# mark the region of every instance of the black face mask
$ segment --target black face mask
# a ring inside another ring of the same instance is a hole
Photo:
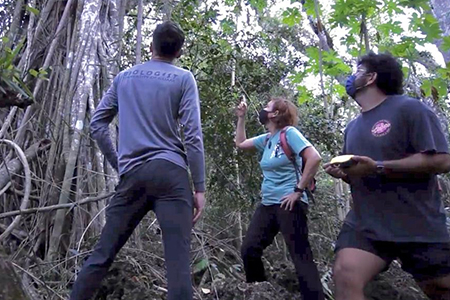
[[[268,114],[271,113],[263,109],[259,112],[258,118],[259,116],[259,120],[262,125],[265,125],[269,120]]]

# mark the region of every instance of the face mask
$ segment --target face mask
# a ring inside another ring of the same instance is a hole
[[[345,88],[347,93],[350,97],[355,98],[357,90],[356,85],[355,87],[355,82],[356,76],[352,74],[347,79]]]
[[[348,77],[346,82],[346,86],[345,86],[347,94],[354,99],[355,99],[357,91],[358,91],[366,87],[367,85],[367,81],[365,85],[358,87],[356,85],[356,81],[355,83],[356,77],[357,76],[353,74]],[[371,75],[369,74],[371,73],[362,75],[363,76]]]
[[[268,114],[271,113],[263,109],[259,112],[258,118],[259,116],[259,120],[262,125],[264,125],[269,121],[269,117]]]

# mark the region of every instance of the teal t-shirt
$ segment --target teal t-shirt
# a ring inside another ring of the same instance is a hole
[[[260,164],[263,174],[263,180],[261,189],[263,205],[269,205],[280,204],[283,197],[292,193],[297,183],[294,165],[285,154],[281,146],[280,139],[281,129],[267,139],[268,133],[257,136],[252,139],[255,147],[262,155]],[[302,164],[302,160],[299,153],[312,144],[294,127],[289,127],[286,131],[286,136],[287,142],[293,152],[297,154],[297,164],[301,170]],[[301,200],[308,204],[308,199],[304,193]]]

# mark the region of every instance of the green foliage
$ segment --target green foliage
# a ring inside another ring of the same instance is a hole
[[[385,36],[389,36],[392,34],[400,34],[403,32],[403,28],[400,26],[400,22],[398,21],[396,21],[392,23],[387,23],[381,24],[376,27],[377,31]]]
[[[401,7],[396,0],[387,0],[385,1],[384,2],[384,9],[388,14],[389,16],[393,16],[391,15],[402,13],[402,9]]]
[[[31,69],[29,71],[30,75],[34,76],[33,77],[48,81],[47,74],[48,76],[48,72],[47,70],[43,68],[39,68],[39,70]]]
[[[267,6],[267,0],[249,0],[250,5],[255,8],[256,8],[258,12],[262,12]]]
[[[436,39],[438,39],[441,37],[442,31],[440,28],[439,24],[435,17],[431,14],[425,14],[423,17],[422,22],[419,26],[420,29],[427,34],[426,39],[424,39],[428,42],[432,42]]]
[[[379,1],[371,0],[337,0],[332,7],[333,9],[331,15],[330,22],[334,28],[335,26],[343,27],[350,26],[354,32],[359,32],[359,22],[353,22],[356,20],[360,20],[363,14],[368,18],[372,17],[378,9],[377,6],[379,3]]]
[[[300,112],[300,119],[299,128],[308,140],[320,150],[322,154],[330,153],[332,157],[339,152],[342,146],[343,137],[342,132],[346,125],[345,121],[341,119],[334,120],[327,117],[322,107],[313,101],[309,101],[300,105],[299,114]]]
[[[203,258],[193,266],[193,273],[195,274],[203,271],[207,269],[209,265],[209,263],[208,259],[204,258]]]
[[[308,90],[305,86],[301,85],[298,85],[297,87],[298,95],[298,99],[297,97],[298,102],[300,105],[304,104],[313,99],[313,96],[310,90]]]
[[[403,6],[408,8],[419,9],[423,11],[428,11],[430,10],[429,1],[427,0],[399,0],[398,2],[399,6]]]
[[[439,76],[444,79],[449,81],[450,79],[450,62],[446,64],[446,68],[439,68],[437,71],[438,76]]]
[[[445,51],[450,51],[450,36],[447,36],[443,37],[442,49]]]
[[[351,105],[341,79],[351,72],[357,57],[365,52],[361,35],[363,15],[365,20],[370,44],[379,51],[388,51],[401,58],[405,65],[404,69],[405,76],[417,76],[425,94],[445,97],[450,73],[449,68],[439,68],[432,74],[425,76],[416,74],[414,62],[420,56],[416,45],[424,45],[441,34],[436,28],[436,21],[428,12],[427,1],[379,0],[335,0],[330,11],[324,11],[324,7],[319,7],[321,20],[334,44],[334,49],[322,52],[322,69],[320,63],[317,38],[309,28],[302,28],[302,18],[306,15],[314,20],[316,16],[314,0],[306,0],[302,7],[297,0],[274,18],[269,15],[273,2],[262,0],[252,0],[241,2],[225,0],[226,12],[215,1],[206,6],[187,0],[181,0],[174,7],[171,18],[179,23],[186,33],[185,53],[180,60],[180,65],[191,70],[197,79],[202,103],[202,118],[208,169],[208,191],[213,196],[210,214],[217,217],[251,207],[252,203],[259,200],[261,177],[257,154],[235,150],[234,142],[235,122],[234,108],[241,94],[247,95],[249,106],[247,122],[247,136],[251,137],[265,132],[257,120],[256,113],[272,95],[281,95],[296,100],[300,108],[300,129],[325,156],[338,153],[342,144],[342,131],[346,124],[358,110]],[[249,17],[245,24],[236,25],[237,15],[241,16],[250,9],[251,14],[256,14],[255,23]],[[320,69],[322,70],[326,100],[314,95],[321,94],[319,81]],[[406,24],[413,33],[420,31],[424,35],[406,34],[401,18],[409,18]],[[132,65],[134,50],[125,44]],[[236,84],[231,87],[231,80],[233,67],[235,71]],[[337,40],[335,31],[345,32],[341,41]],[[449,47],[450,40],[443,39],[444,47]],[[416,14],[405,14],[406,8]],[[198,267],[204,267],[205,261],[200,261]],[[239,173],[240,185],[236,179]]]
[[[300,23],[301,19],[302,19],[301,14],[298,8],[287,8],[282,14],[282,22],[287,25],[289,26],[293,26],[299,23]]]
[[[24,82],[21,78],[20,70],[17,69],[14,65],[14,60],[18,55],[22,48],[24,44],[24,39],[13,49],[5,45],[10,41],[7,37],[2,37],[2,43],[0,49],[0,82],[3,84],[0,84],[0,93],[6,94],[8,91],[18,93],[27,98],[33,98],[32,93]]]
[[[234,33],[236,29],[236,25],[233,20],[229,19],[225,19],[221,21],[221,26],[222,30],[225,35],[230,35],[234,34]]]
[[[433,80],[433,85],[436,89],[438,93],[438,96],[442,97],[446,97],[448,93],[448,82],[442,78],[438,77],[437,78]]]
[[[336,51],[328,51],[330,52],[322,51],[323,66],[324,74],[329,75],[334,77],[343,74],[347,74],[351,72],[350,66],[343,61],[338,55]],[[320,64],[319,55],[319,47],[308,47],[306,50],[308,56],[310,60],[310,63],[306,70],[311,73],[315,74],[319,74],[319,62]]]
[[[430,97],[432,92],[432,84],[431,80],[427,79],[428,80],[424,80],[422,84],[421,88],[424,92],[426,97]]]
[[[316,0],[306,0],[304,6],[305,11],[308,16],[313,16],[311,17],[317,18],[315,10],[315,6],[314,1]]]
[[[41,13],[40,12],[39,10],[35,8],[30,6],[31,5],[26,5],[25,8],[27,11],[37,16]]]

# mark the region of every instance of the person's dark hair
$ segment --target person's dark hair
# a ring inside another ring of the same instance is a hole
[[[184,33],[177,23],[171,21],[167,21],[158,25],[155,30],[153,34],[153,48],[157,55],[170,58],[174,58],[181,49],[184,43],[185,39]]]
[[[377,77],[376,82],[377,87],[387,95],[403,94],[403,73],[401,65],[398,60],[388,53],[377,54],[370,52],[366,55],[362,56],[358,62],[358,65],[362,65],[366,68],[368,73],[372,72],[377,73]]]
[[[276,97],[270,99],[273,103],[273,111],[279,111],[279,113],[274,119],[275,124],[276,122],[276,127],[279,129],[283,128],[287,126],[296,126],[298,123],[298,112],[297,108],[294,103],[284,98]]]

